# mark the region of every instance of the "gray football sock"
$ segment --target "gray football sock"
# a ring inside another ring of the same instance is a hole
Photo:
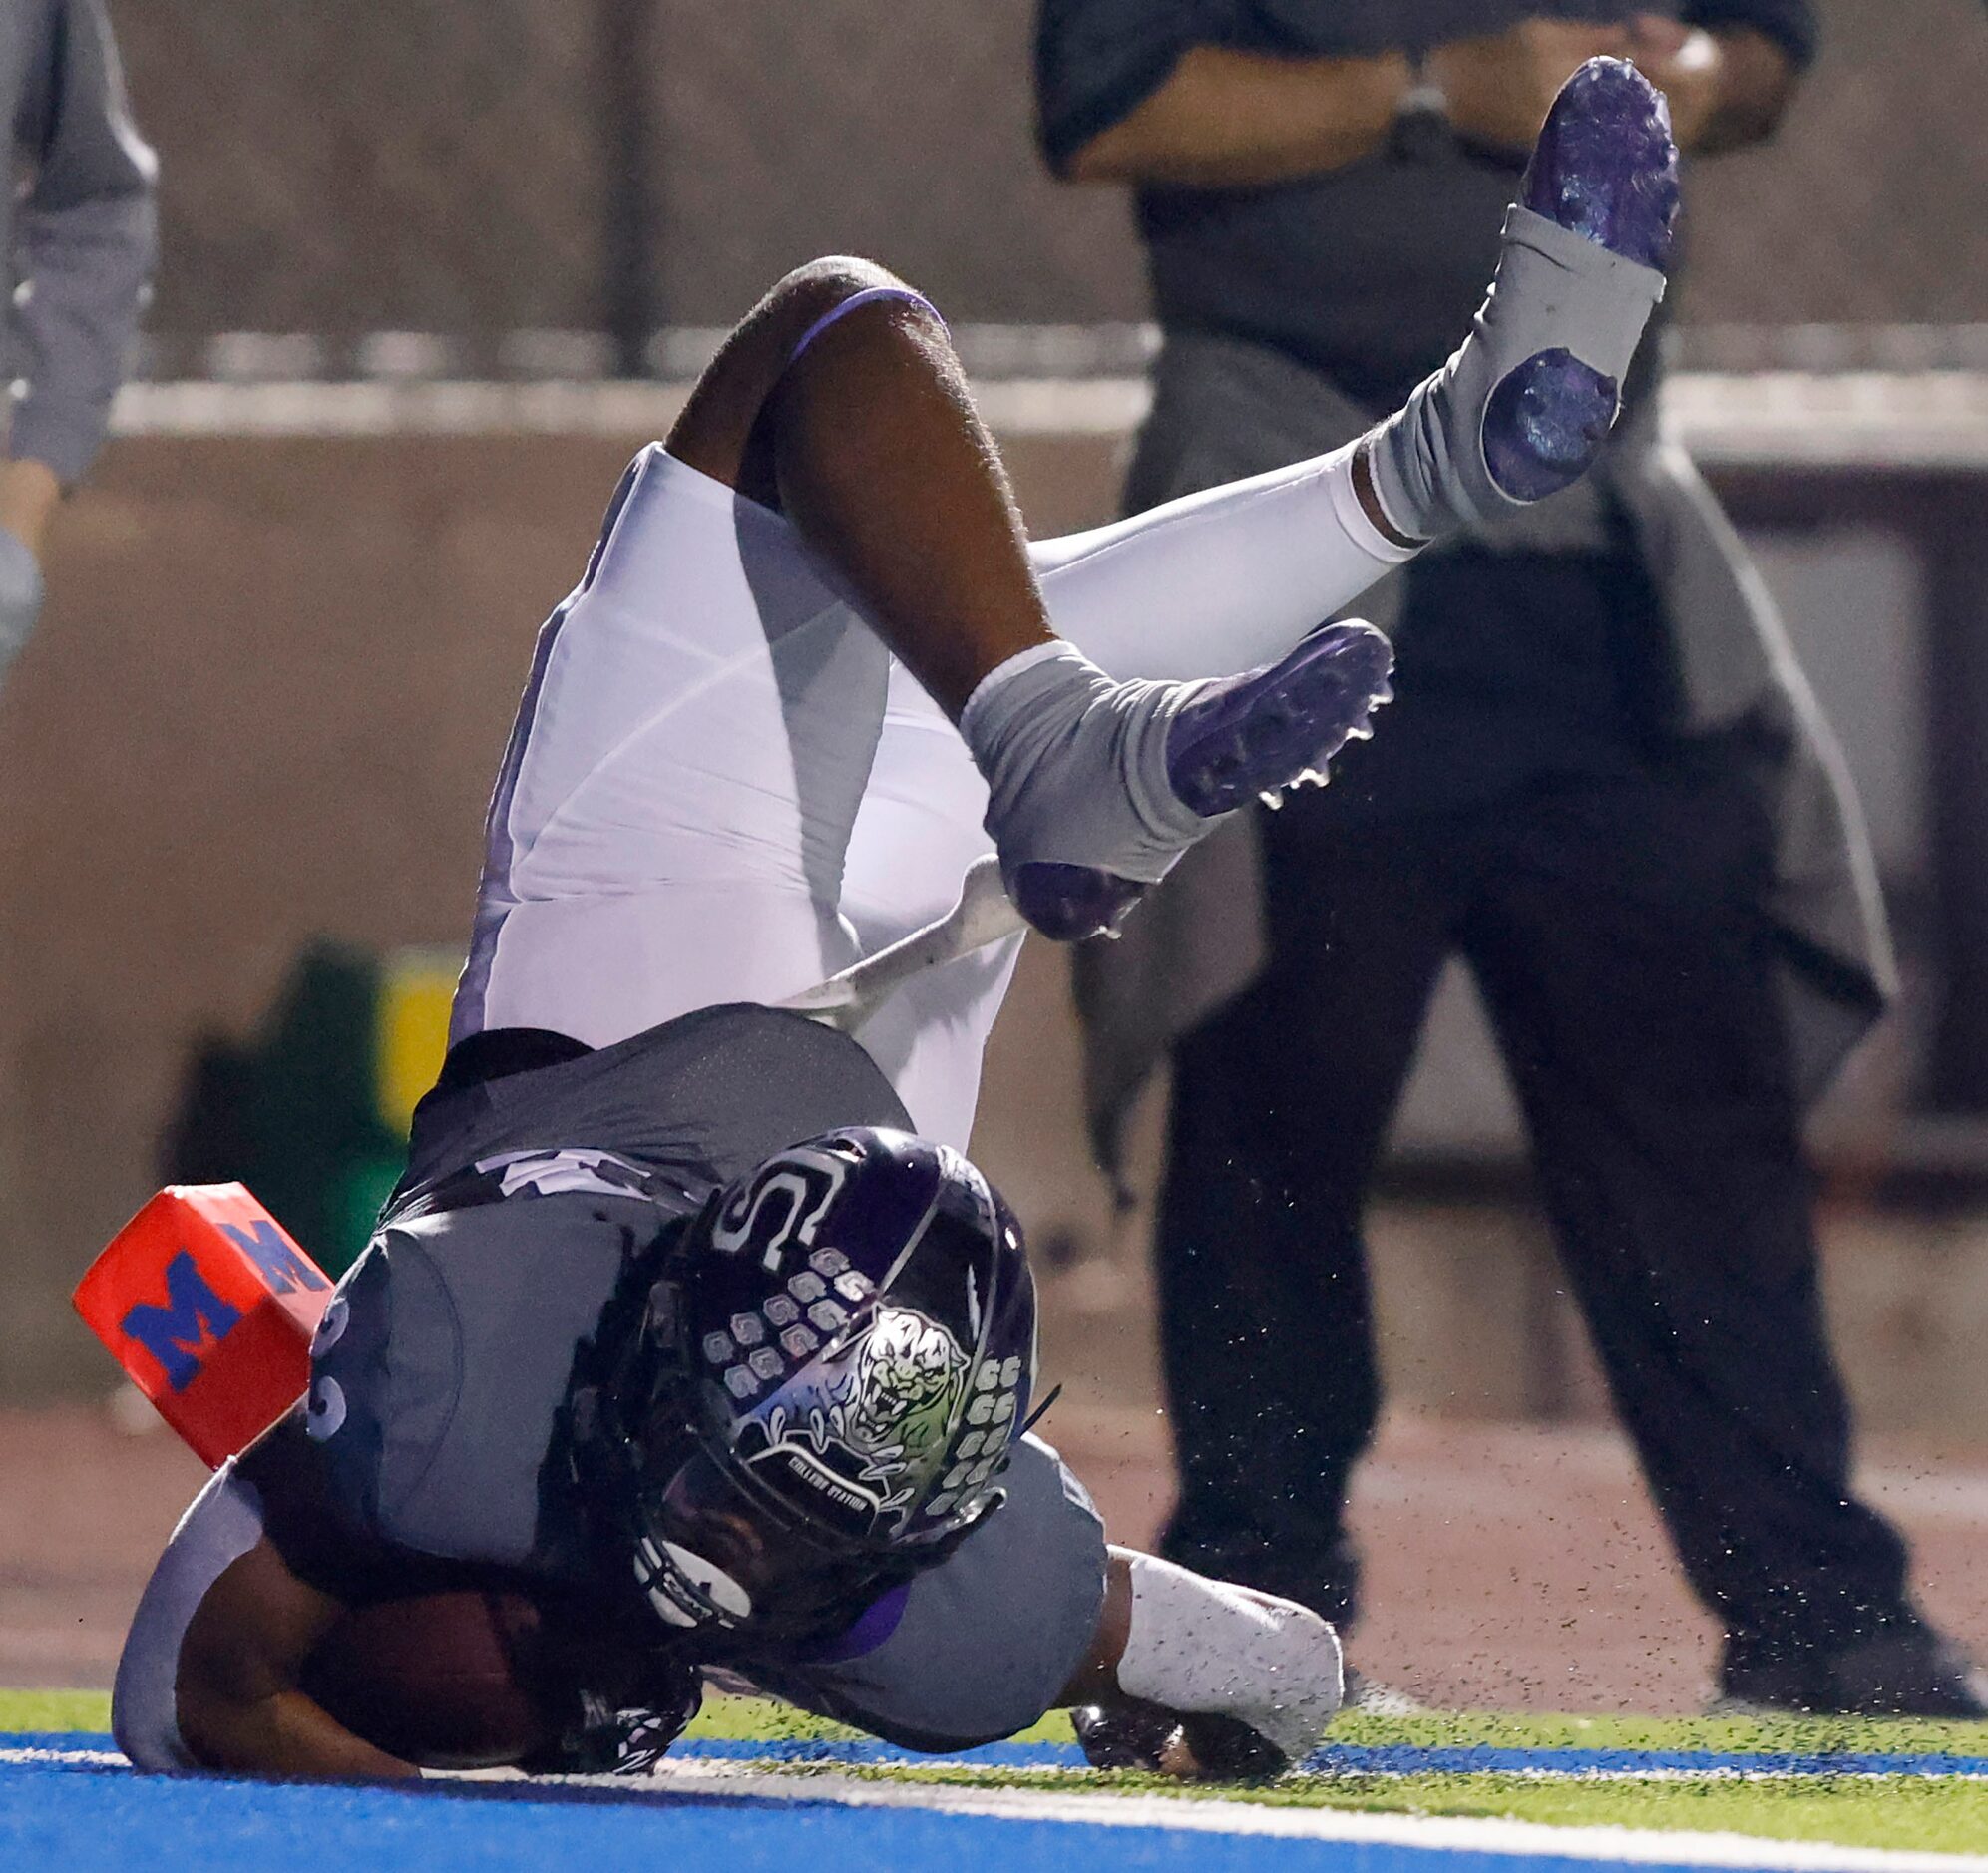
[[[1157,882],[1209,823],[1180,801],[1169,782],[1166,761],[1168,727],[1176,714],[1203,684],[1112,680],[1067,642],[1056,640],[1011,657],[984,679],[968,702],[959,726],[991,791],[985,826],[995,842],[1006,875],[1025,862],[1092,866],[1137,883]]]
[[[1377,492],[1390,519],[1403,534],[1434,539],[1466,522],[1493,519],[1529,504],[1500,487],[1484,456],[1484,423],[1493,394],[1504,380],[1530,360],[1564,352],[1619,390],[1651,312],[1664,295],[1665,276],[1517,204],[1507,213],[1499,268],[1470,334],[1441,370],[1418,387],[1401,410],[1375,432],[1370,460]]]

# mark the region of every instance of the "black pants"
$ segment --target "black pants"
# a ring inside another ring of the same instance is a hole
[[[1164,1551],[1347,1619],[1357,1607],[1358,1568],[1342,1522],[1350,1470],[1372,1439],[1379,1399],[1362,1232],[1363,1199],[1444,958],[1460,952],[1475,976],[1520,1101],[1565,1272],[1690,1582],[1742,1654],[1833,1644],[1905,1617],[1904,1549],[1892,1529],[1849,1495],[1846,1404],[1824,1337],[1805,1174],[1763,903],[1771,839],[1742,736],[1729,743],[1639,754],[1560,771],[1510,766],[1478,796],[1432,784],[1414,812],[1382,813],[1391,787],[1412,795],[1416,779],[1381,764],[1264,820],[1272,961],[1261,980],[1180,1043],[1157,1247],[1164,1360],[1179,1447],[1182,1492]],[[1407,763],[1451,761],[1475,739],[1472,724],[1418,702],[1405,649],[1401,704],[1380,727]]]

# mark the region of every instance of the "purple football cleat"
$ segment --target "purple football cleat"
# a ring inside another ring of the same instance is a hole
[[[1153,887],[1096,868],[1064,862],[1029,861],[1021,864],[1007,885],[1016,908],[1033,928],[1053,940],[1074,942],[1098,936],[1115,936],[1124,919]]]
[[[1392,698],[1392,647],[1385,635],[1368,623],[1350,620],[1313,631],[1280,661],[1210,686],[1185,706],[1169,726],[1167,756],[1169,778],[1178,796],[1202,818],[1213,818],[1243,806],[1254,795],[1276,804],[1283,788],[1326,784],[1328,763],[1350,740],[1370,738],[1372,709]]]
[[[1544,124],[1521,186],[1525,207],[1627,258],[1662,272],[1668,264],[1680,197],[1677,154],[1666,99],[1632,64],[1601,57],[1584,64],[1561,89]]]
[[[1384,634],[1365,622],[1349,621],[1316,629],[1278,662],[1208,685],[1183,706],[1167,728],[1166,762],[1169,782],[1181,802],[1202,819],[1218,818],[1259,797],[1276,807],[1284,789],[1326,784],[1328,764],[1350,740],[1370,738],[1372,711],[1392,698],[1392,648]],[[1114,932],[1150,887],[1091,866],[1030,861],[1018,867],[1009,884],[1016,907],[1033,927],[1058,941]]]
[[[1679,199],[1678,164],[1666,100],[1630,63],[1606,58],[1588,61],[1562,88],[1546,120],[1522,184],[1525,208],[1638,264],[1662,271],[1669,260]],[[1571,485],[1592,463],[1617,416],[1620,385],[1563,349],[1548,349],[1529,358],[1497,384],[1486,409],[1481,439],[1486,463],[1498,487],[1515,500],[1535,501]]]

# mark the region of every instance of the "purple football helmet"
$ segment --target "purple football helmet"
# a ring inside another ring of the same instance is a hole
[[[647,1415],[623,1420],[636,1449],[635,1573],[652,1607],[667,1626],[774,1633],[817,1630],[838,1612],[861,1613],[864,1588],[882,1588],[942,1559],[1000,1500],[997,1478],[1028,1411],[1035,1378],[1035,1298],[1018,1223],[982,1173],[954,1149],[894,1130],[850,1127],[789,1147],[715,1195],[686,1233],[651,1296],[644,1334],[672,1379],[650,1387]]]

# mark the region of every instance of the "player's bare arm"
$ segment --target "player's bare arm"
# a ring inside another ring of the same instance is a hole
[[[266,1538],[232,1563],[208,1589],[187,1630],[179,1658],[177,1698],[179,1731],[193,1759],[205,1768],[303,1777],[388,1779],[418,1776],[419,1769],[369,1744],[338,1723],[300,1687],[307,1663],[346,1610],[338,1601],[300,1581]]]
[[[1255,187],[1342,168],[1381,146],[1412,81],[1408,59],[1398,51],[1365,58],[1288,58],[1212,45],[1189,47],[1160,86],[1122,118],[1079,147],[1061,168],[1066,180],[1083,183],[1114,182],[1197,187]]]
[[[1379,149],[1417,80],[1404,53],[1343,58],[1289,58],[1202,44],[1186,50],[1163,82],[1128,113],[1080,146],[1060,167],[1066,181],[1184,187],[1259,187],[1339,169]],[[1528,151],[1560,87],[1587,59],[1600,56],[1631,58],[1668,99],[1679,147],[1692,154],[1718,154],[1771,137],[1797,85],[1786,49],[1753,28],[1695,29],[1664,15],[1642,14],[1620,25],[1541,18],[1522,20],[1496,33],[1442,43],[1426,54],[1423,71],[1459,134],[1484,148],[1516,155]]]

